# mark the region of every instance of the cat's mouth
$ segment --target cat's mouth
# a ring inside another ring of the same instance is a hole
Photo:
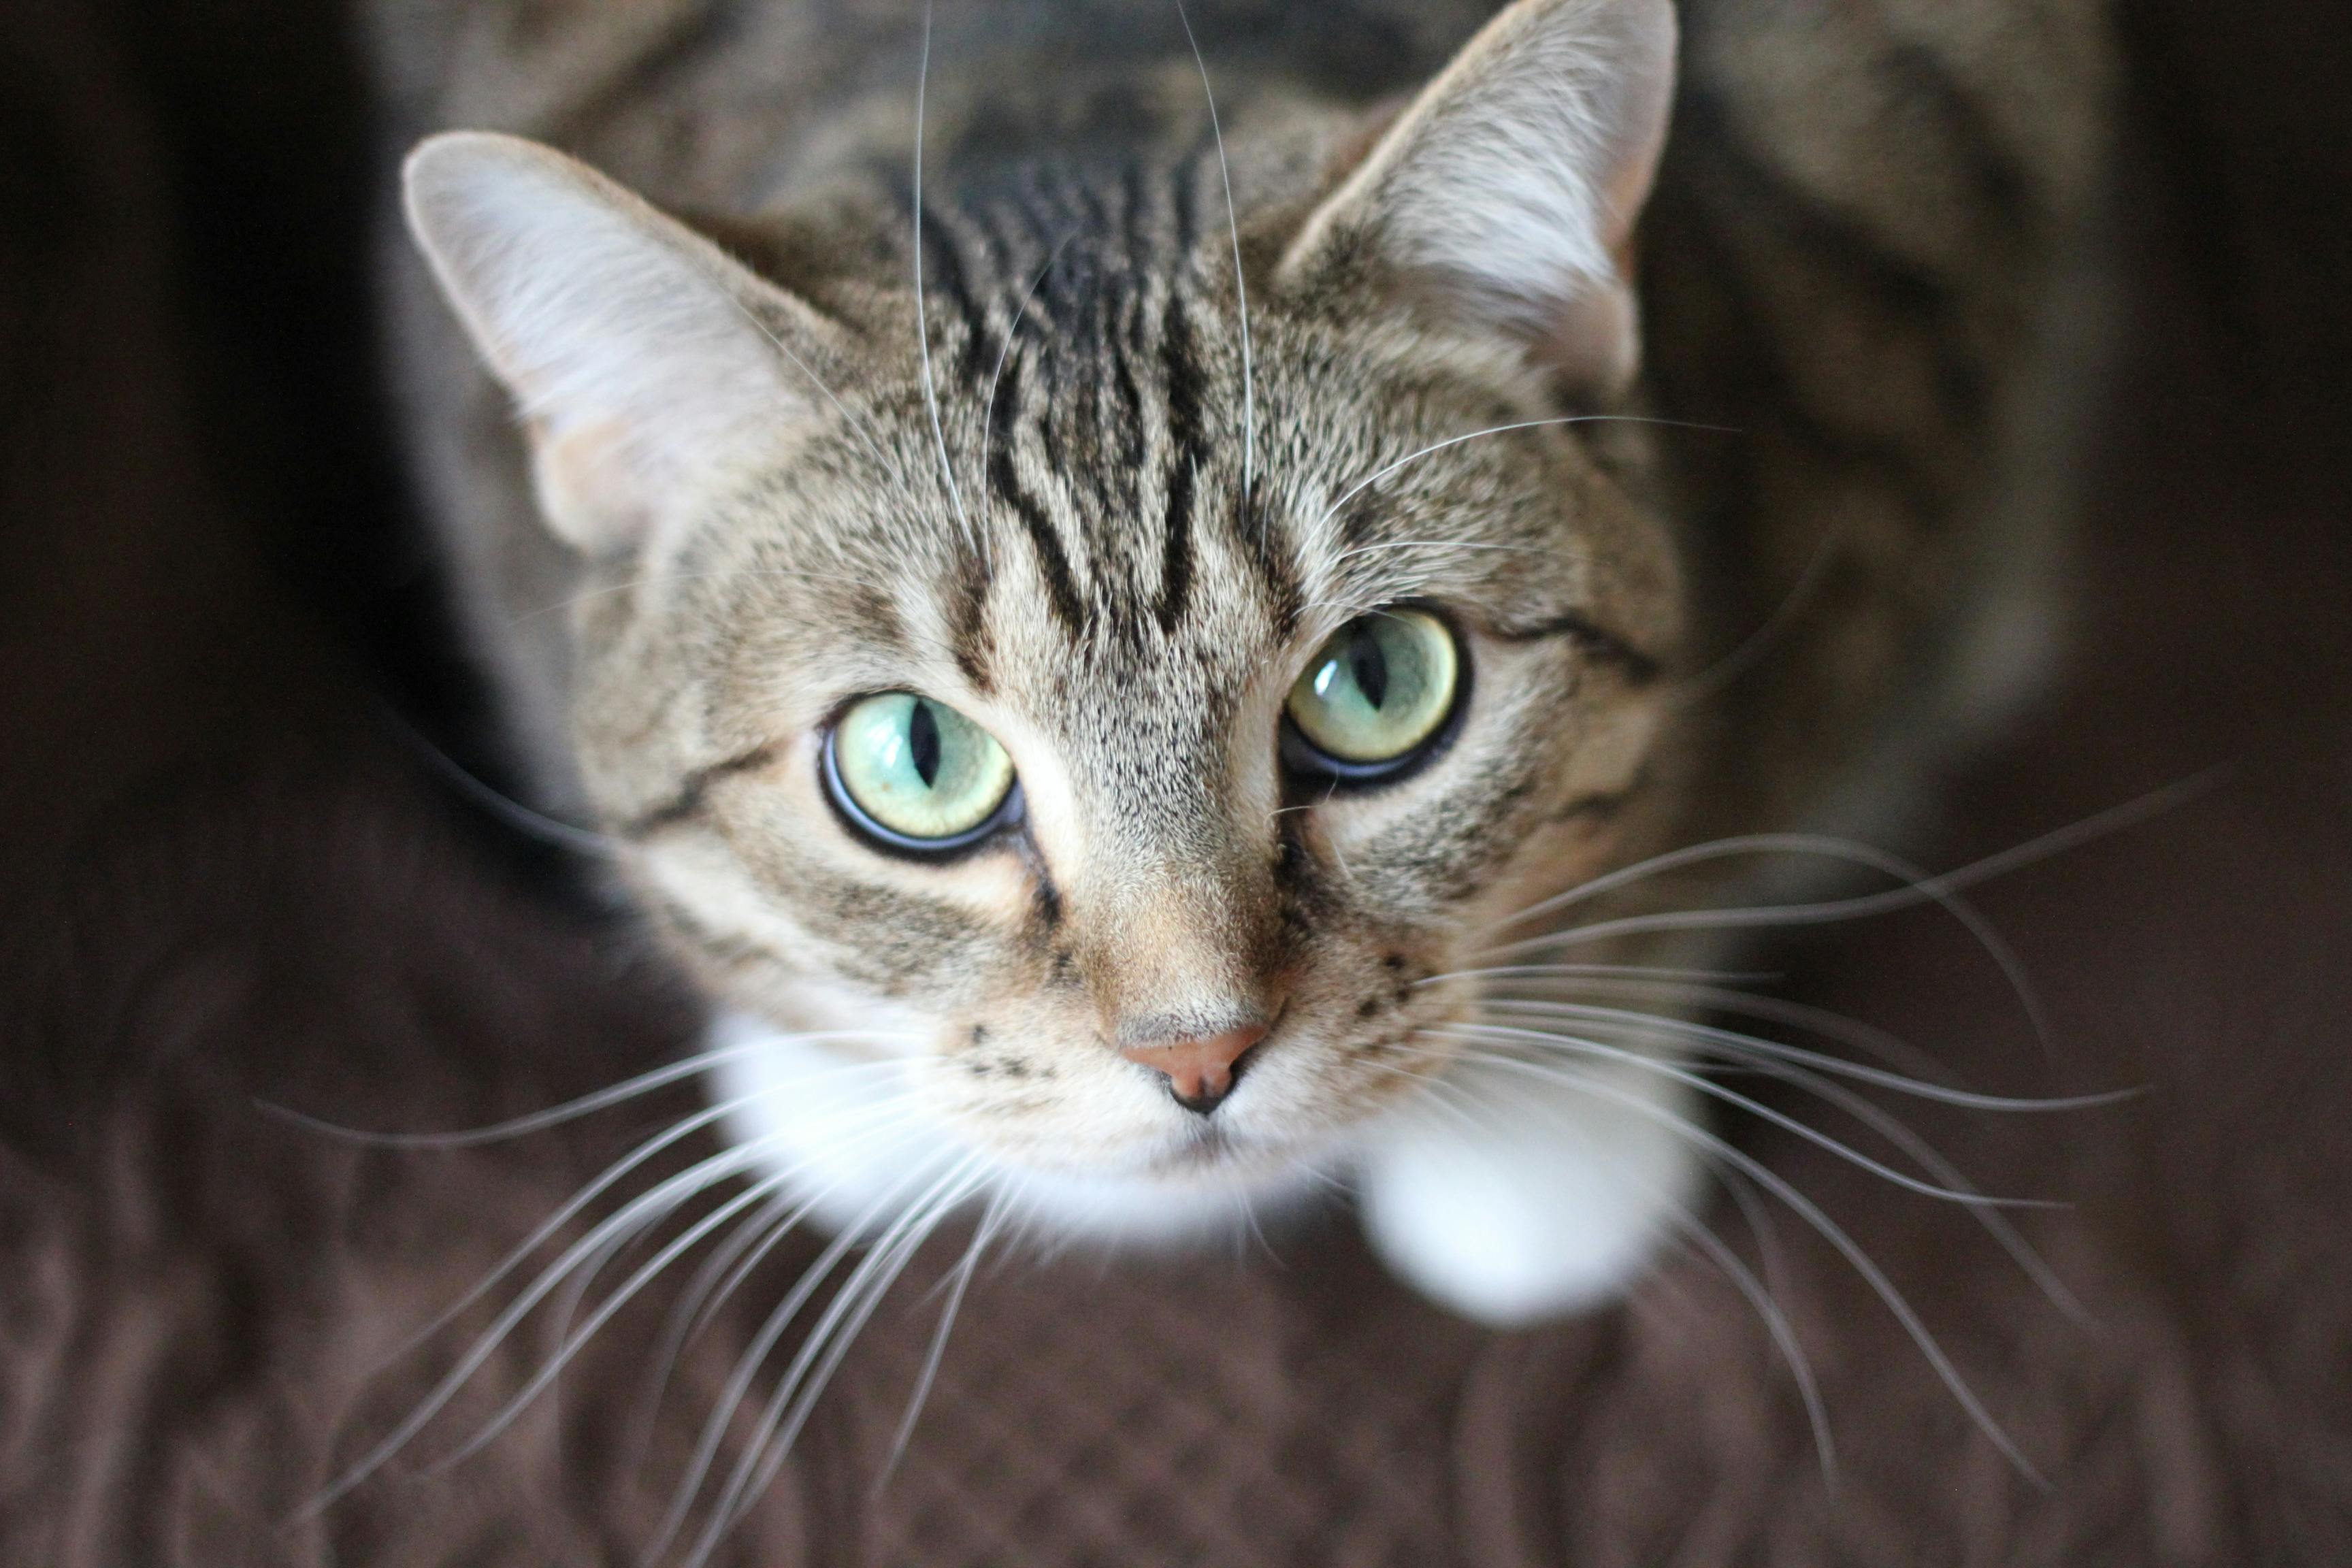
[[[1142,1170],[1150,1178],[1187,1183],[1209,1177],[1248,1184],[1284,1178],[1315,1163],[1312,1143],[1266,1141],[1246,1135],[1212,1118],[1189,1130],[1180,1140],[1156,1152]]]
[[[1167,1163],[1174,1171],[1190,1174],[1211,1169],[1226,1169],[1237,1163],[1239,1156],[1237,1142],[1224,1127],[1210,1120],[1192,1131],[1188,1138],[1172,1152]]]

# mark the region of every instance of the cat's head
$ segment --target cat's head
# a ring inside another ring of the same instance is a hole
[[[427,142],[408,167],[412,225],[478,349],[520,403],[547,522],[593,563],[574,613],[577,765],[646,903],[719,996],[793,1028],[882,1031],[864,1050],[914,1053],[931,1109],[1009,1164],[1128,1177],[1282,1167],[1421,1091],[1454,1047],[1431,1028],[1460,1017],[1496,922],[1641,850],[1671,783],[1661,753],[1684,610],[1671,540],[1599,433],[1560,416],[1616,406],[1638,358],[1626,256],[1665,125],[1675,33],[1665,0],[1530,0],[1507,11],[1402,113],[1267,157],[1235,144],[1236,226],[1213,146],[1157,164],[1038,163],[932,195],[917,216],[837,205],[778,217],[771,278],[566,157],[514,139],[460,133]]]

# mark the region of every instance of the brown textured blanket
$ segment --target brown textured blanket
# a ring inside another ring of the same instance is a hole
[[[1703,1253],[1674,1259],[1622,1310],[1543,1333],[1488,1336],[1441,1317],[1389,1284],[1339,1223],[1277,1236],[1249,1256],[1150,1263],[1013,1254],[975,1280],[910,1445],[888,1464],[957,1249],[943,1242],[882,1307],[772,1487],[715,1560],[747,1563],[2340,1563],[2352,1554],[2352,33],[2322,0],[2232,9],[2152,0],[2126,9],[2139,113],[2123,208],[2131,347],[2104,425],[2064,679],[2050,701],[1956,785],[1938,858],[1956,865],[2224,763],[2193,800],[1987,885],[1980,902],[2043,990],[2053,1027],[2046,1057],[1979,952],[1934,910],[1819,932],[1792,952],[1776,993],[1902,1032],[1982,1088],[2028,1093],[2145,1087],[2132,1103],[2057,1116],[1919,1113],[1913,1121],[1990,1191],[2066,1199],[2023,1222],[2088,1313],[2077,1321],[1954,1207],[1894,1188],[1760,1122],[1727,1132],[1843,1225],[1922,1316],[2040,1479],[1999,1456],[1850,1262],[1778,1203],[1718,1201],[1717,1231],[1770,1285],[1818,1384],[1838,1468],[1830,1486],[1797,1383],[1754,1307]],[[443,1467],[553,1348],[567,1301],[532,1318],[394,1466],[323,1512],[305,1508],[337,1470],[396,1426],[505,1298],[404,1353],[404,1344],[609,1161],[694,1102],[683,1089],[533,1136],[452,1150],[363,1147],[263,1110],[262,1100],[344,1124],[407,1131],[481,1125],[614,1082],[677,1053],[693,1022],[621,921],[430,769],[382,713],[395,704],[462,752],[468,726],[373,405],[360,241],[370,168],[336,14],[290,0],[121,5],[23,0],[0,23],[0,1563],[35,1565],[635,1563],[736,1357],[808,1253],[773,1258],[692,1348],[659,1399],[648,1384],[675,1282],[618,1313],[550,1394],[480,1451]]]

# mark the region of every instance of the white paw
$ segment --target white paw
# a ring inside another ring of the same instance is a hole
[[[1395,1273],[1435,1301],[1467,1318],[1496,1327],[1519,1327],[1606,1301],[1630,1285],[1696,1194],[1704,1167],[1697,1150],[1674,1125],[1693,1119],[1696,1095],[1690,1086],[1631,1064],[1590,1062],[1561,1069],[1584,1076],[1593,1088],[1576,1088],[1507,1068],[1469,1065],[1447,1074],[1448,1088],[1381,1125],[1364,1146],[1358,1182],[1361,1212],[1370,1242]]]

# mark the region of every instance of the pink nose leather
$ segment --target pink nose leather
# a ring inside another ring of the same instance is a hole
[[[1174,1040],[1154,1045],[1126,1047],[1120,1052],[1125,1058],[1163,1074],[1175,1098],[1188,1109],[1204,1112],[1213,1109],[1232,1089],[1236,1061],[1267,1035],[1268,1026],[1255,1025],[1214,1036]]]

